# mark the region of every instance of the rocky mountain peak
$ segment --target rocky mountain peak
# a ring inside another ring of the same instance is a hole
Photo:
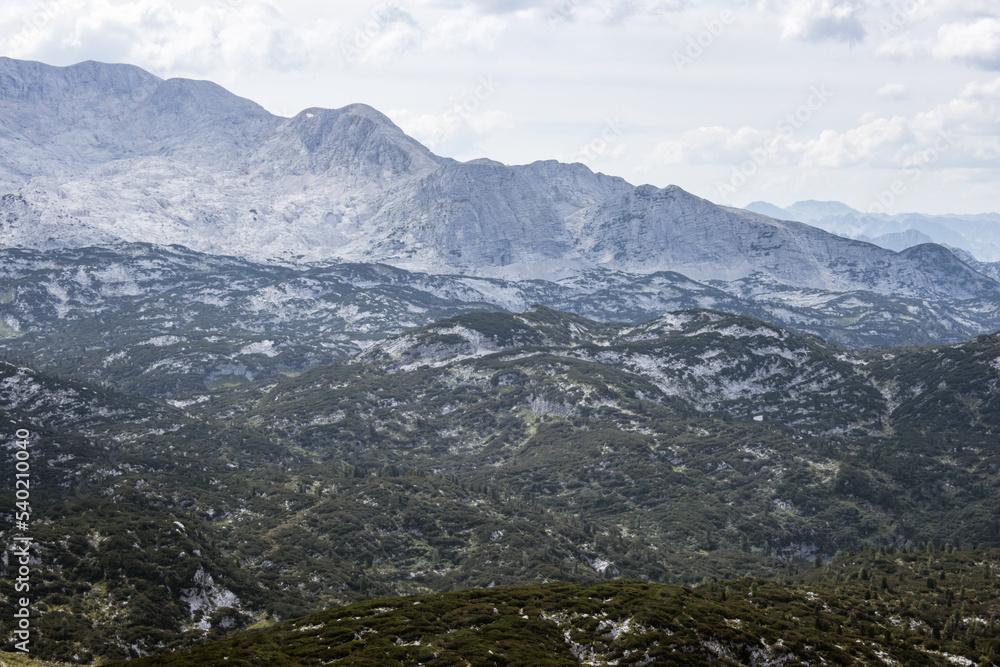
[[[65,67],[57,67],[37,62],[16,60],[0,56],[0,105],[44,104],[49,111],[82,113],[96,103],[98,107],[105,107],[110,103],[127,100],[134,101],[146,97],[164,80],[135,66],[122,64],[110,64],[88,61]]]
[[[269,178],[278,178],[286,174],[325,174],[347,185],[363,187],[373,182],[386,182],[404,175],[420,173],[437,168],[442,160],[408,136],[386,116],[364,104],[353,104],[337,109],[308,108],[284,122],[253,159],[259,175]]]

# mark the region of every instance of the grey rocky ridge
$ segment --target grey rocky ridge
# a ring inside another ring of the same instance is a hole
[[[334,110],[310,108],[289,119],[280,117],[209,82],[159,78],[133,66],[88,62],[64,68],[0,58],[0,191],[0,246],[46,251],[140,242],[159,246],[180,245],[201,254],[235,256],[261,265],[319,263],[384,263],[415,275],[455,275],[503,281],[506,292],[547,290],[584,296],[671,271],[740,303],[734,308],[803,331],[828,334],[832,319],[842,323],[841,342],[857,344],[960,340],[998,327],[994,304],[1000,287],[988,269],[931,243],[895,252],[798,223],[713,204],[676,187],[634,186],[619,178],[593,173],[585,165],[546,161],[512,167],[486,159],[462,162],[434,155],[374,109],[358,103]],[[511,302],[486,294],[482,300],[507,309]],[[615,312],[587,313],[613,320]],[[642,308],[642,317],[663,311]],[[693,304],[713,308],[720,301]]]

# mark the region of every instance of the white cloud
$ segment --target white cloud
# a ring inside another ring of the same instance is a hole
[[[1000,77],[995,80],[985,83],[974,81],[966,85],[959,98],[978,100],[995,98],[1000,97]]]
[[[13,57],[32,58],[50,62],[78,61],[88,59],[135,64],[165,75],[207,75],[258,68],[279,69],[300,66],[323,58],[315,52],[320,47],[328,55],[337,25],[329,20],[316,21],[307,26],[293,27],[273,3],[263,0],[220,0],[212,4],[182,7],[157,0],[65,0],[21,5],[21,15],[6,15],[0,30],[0,51]]]
[[[840,133],[830,130],[822,132],[819,137],[808,142],[799,162],[805,167],[843,167],[867,163],[873,166],[892,166],[901,164],[906,148],[914,142],[914,135],[906,118],[896,116],[890,119],[879,118],[845,132]]]
[[[599,0],[595,2],[579,3],[581,7],[579,14],[582,19],[594,22],[613,25],[620,25],[633,18],[638,18],[645,20],[652,18],[669,16],[689,8],[692,3],[681,0]]]
[[[866,6],[859,0],[805,0],[793,2],[783,19],[783,37],[800,39],[812,42],[829,41],[837,41],[854,44],[863,41],[866,32],[860,20]]]
[[[880,97],[885,97],[898,100],[905,98],[908,90],[906,85],[899,83],[887,83],[876,89],[876,95]]]
[[[478,17],[468,10],[444,15],[431,30],[425,44],[425,48],[436,49],[469,48],[488,52],[494,48],[497,40],[507,27],[507,21],[492,15]]]
[[[382,65],[398,59],[418,46],[422,40],[422,31],[418,23],[410,13],[392,1],[376,6],[365,15],[356,18],[352,25],[347,25],[341,35],[338,48],[342,59],[348,64],[369,64]]]
[[[857,126],[843,131],[829,129],[800,138],[801,130],[794,135],[745,127],[734,130],[716,126],[699,128],[685,133],[678,139],[659,143],[648,157],[655,164],[684,165],[714,164],[736,166],[750,159],[769,166],[791,166],[805,169],[818,168],[908,168],[925,164],[929,150],[941,164],[973,166],[1000,166],[1000,78],[992,81],[969,83],[955,98],[928,111],[906,116],[880,117],[870,113],[864,115]],[[906,88],[900,84],[885,84],[879,94],[896,95],[904,93]]]
[[[534,15],[540,17],[553,27],[566,23],[598,24],[620,26],[634,19],[648,20],[670,16],[689,8],[693,4],[698,3],[687,0],[550,0],[535,3]]]
[[[905,14],[916,19],[933,18],[957,19],[962,18],[973,18],[993,14],[996,10],[995,0],[890,0],[886,5],[891,9],[900,10]]]
[[[500,110],[492,110],[469,112],[457,105],[440,114],[418,114],[408,110],[391,110],[385,114],[408,134],[432,150],[453,138],[465,127],[478,135],[487,135],[496,130],[514,126],[508,114]]]
[[[291,20],[270,0],[219,0],[194,6],[159,0],[48,0],[14,9],[10,3],[0,13],[0,54],[60,63],[88,59],[135,64],[166,76],[180,75],[215,76],[262,68],[281,71],[347,65],[385,65],[417,50],[454,50],[491,51],[509,23],[502,16],[480,15],[468,8],[432,15],[433,27],[426,31],[410,12],[394,2],[384,2],[362,12],[325,12]]]
[[[699,0],[415,0],[419,5],[449,9],[474,10],[477,14],[490,15],[505,15],[534,13],[534,15],[554,13],[577,18],[599,19],[603,21],[610,19],[635,15],[653,15],[679,11],[693,4],[699,4]]]
[[[933,49],[934,56],[943,59],[952,59],[968,63],[986,69],[1000,69],[1000,20],[993,17],[984,17],[972,23],[954,23],[941,26],[937,33],[937,39]]]
[[[653,150],[651,158],[654,162],[662,164],[726,164],[746,159],[748,151],[770,141],[772,133],[747,126],[732,130],[718,126],[702,127],[683,133],[679,140],[660,142]]]
[[[486,14],[509,14],[526,10],[543,8],[550,4],[542,0],[417,0],[418,4],[449,9],[474,9],[477,13]]]
[[[875,51],[876,55],[889,58],[907,61],[922,57],[929,53],[929,46],[925,41],[904,35],[900,35],[886,40],[879,44]]]
[[[986,83],[975,82],[966,86],[957,97],[928,111],[910,117],[876,118],[844,133],[826,132],[818,139],[811,141],[802,157],[802,164],[839,167],[866,166],[904,168],[922,164],[930,150],[942,157],[941,164],[972,166],[996,166],[1000,153],[1000,79]]]

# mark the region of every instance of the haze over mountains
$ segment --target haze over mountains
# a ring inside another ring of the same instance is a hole
[[[865,213],[838,202],[798,201],[785,209],[762,201],[750,203],[744,209],[779,219],[799,221],[845,237],[870,242],[885,248],[897,251],[925,243],[938,243],[962,250],[972,256],[973,261],[992,263],[1000,262],[1000,214],[988,213],[977,215],[927,215],[916,213],[907,213],[891,215],[880,213]]]

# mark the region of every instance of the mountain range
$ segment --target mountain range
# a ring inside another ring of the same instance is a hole
[[[313,108],[284,119],[209,82],[159,78],[135,67],[90,62],[63,68],[0,57],[0,424],[31,430],[32,656],[61,663],[220,664],[716,664],[996,664],[1000,659],[996,616],[1000,455],[1000,269],[960,246],[924,242],[896,250],[826,232],[783,213],[722,208],[675,187],[634,186],[580,164],[463,162],[435,155],[371,107]],[[12,632],[15,560],[0,558],[0,637]],[[0,478],[0,515],[16,512],[14,479]],[[1,457],[14,470],[15,445],[0,433]],[[9,554],[15,533],[0,526],[0,547]],[[898,245],[927,239],[902,229]]]
[[[37,656],[76,664],[166,652],[252,626],[373,597],[561,581],[589,584],[613,577],[690,586],[732,576],[786,577],[853,548],[1000,545],[996,488],[1000,342],[996,334],[953,346],[851,351],[750,318],[706,310],[681,311],[641,324],[608,324],[538,306],[520,314],[474,312],[391,336],[352,357],[293,376],[209,389],[175,400],[144,399],[14,364],[0,364],[0,417],[34,430],[32,508],[43,519],[33,523]],[[0,614],[11,615],[12,561],[0,562]],[[2,493],[0,511],[13,512],[14,493]],[[927,619],[945,613],[941,590]]]
[[[896,251],[927,243],[937,243],[962,251],[973,266],[996,264],[1000,259],[1000,215],[993,213],[974,215],[926,215],[917,213],[889,214],[875,212],[865,213],[838,202],[827,202],[811,200],[797,202],[785,209],[762,201],[750,203],[745,209],[775,218],[802,222],[845,237],[865,241]],[[988,271],[996,271],[995,267],[990,267]]]
[[[696,280],[737,280],[760,273],[790,286],[841,291],[868,289],[881,294],[970,297],[996,288],[945,254],[895,254],[867,244],[852,243],[809,227],[715,206],[676,188],[634,187],[620,179],[593,173],[583,165],[540,162],[515,168],[484,159],[463,163],[433,155],[373,108],[357,104],[334,110],[310,108],[289,119],[281,118],[210,83],[175,79],[164,81],[133,67],[87,63],[62,69],[4,59],[0,61],[0,111],[5,116],[0,154],[5,168],[0,180],[21,196],[4,199],[6,244],[37,248],[74,247],[119,241],[183,245],[193,250],[256,259],[341,260],[388,263],[402,268],[514,278],[561,277],[596,267],[642,274],[670,270]]]
[[[159,78],[133,66],[89,62],[62,68],[0,57],[0,189],[0,247],[53,254],[54,262],[66,261],[65,251],[133,243],[178,245],[210,257],[233,256],[266,272],[309,265],[387,264],[403,271],[395,282],[419,288],[429,276],[477,278],[487,289],[474,300],[498,309],[519,310],[536,301],[606,319],[642,320],[667,310],[673,294],[657,284],[684,282],[684,292],[700,292],[701,301],[680,306],[723,307],[854,345],[956,341],[1000,327],[996,308],[1000,287],[992,268],[929,243],[895,252],[867,243],[845,239],[808,225],[715,205],[675,187],[636,186],[578,165],[550,161],[512,167],[485,159],[462,162],[434,155],[373,108],[357,104],[334,110],[311,108],[284,119],[209,82]],[[6,308],[7,330],[18,331],[23,318]],[[640,293],[620,301],[593,297],[622,291]]]

